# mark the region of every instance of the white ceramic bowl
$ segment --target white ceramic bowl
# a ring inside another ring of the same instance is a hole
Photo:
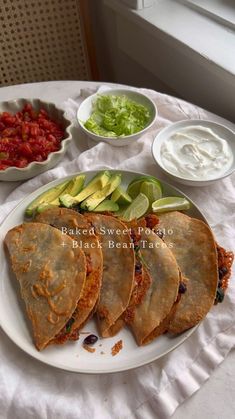
[[[110,89],[99,93],[96,93],[86,98],[81,104],[78,110],[77,115],[78,122],[82,130],[92,139],[97,142],[103,141],[117,147],[129,145],[139,138],[152,126],[156,119],[157,114],[157,110],[156,106],[152,100],[147,96],[134,90],[124,89]],[[130,99],[148,108],[151,116],[148,125],[143,129],[137,133],[123,137],[106,137],[100,136],[91,132],[85,128],[84,124],[89,118],[92,112],[92,106],[98,95],[111,95],[120,96],[125,95]]]
[[[60,109],[54,104],[50,102],[46,102],[39,99],[31,99],[22,98],[13,100],[0,103],[0,113],[4,112],[15,113],[19,111],[23,108],[26,103],[30,103],[37,111],[41,108],[43,108],[47,111],[49,116],[54,120],[59,122],[62,126],[65,131],[65,136],[61,143],[61,147],[58,151],[52,152],[48,155],[47,159],[41,162],[31,162],[25,168],[10,167],[4,170],[0,170],[0,181],[16,181],[25,180],[31,178],[44,172],[54,167],[62,158],[65,153],[69,143],[72,139],[71,131],[72,125],[71,121],[65,117],[64,110]]]
[[[155,160],[157,164],[164,173],[170,178],[182,184],[193,186],[206,186],[224,178],[232,174],[235,170],[235,134],[232,130],[221,124],[212,121],[202,120],[186,120],[184,121],[176,122],[161,130],[157,135],[154,140],[152,147],[152,153]],[[162,161],[160,152],[162,144],[171,136],[175,133],[181,129],[193,125],[198,125],[212,129],[214,132],[226,140],[229,144],[233,153],[233,163],[229,170],[223,174],[219,176],[209,180],[196,180],[190,179],[186,177],[176,175],[167,170]]]

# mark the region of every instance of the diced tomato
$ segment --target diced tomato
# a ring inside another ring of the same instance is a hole
[[[19,145],[18,150],[20,155],[27,156],[31,157],[33,153],[31,148],[29,144],[25,143],[23,143]]]
[[[39,117],[48,118],[48,114],[46,110],[44,109],[40,109],[39,113]]]
[[[25,112],[23,117],[24,121],[29,122],[31,120],[30,116],[28,112]]]
[[[37,137],[40,133],[38,124],[31,124],[30,131],[31,136],[33,137]]]
[[[22,168],[27,166],[29,162],[26,158],[21,157],[21,158],[15,161],[15,166],[19,168]]]
[[[57,143],[57,140],[54,135],[51,134],[47,135],[48,142],[49,141],[53,143]]]
[[[28,104],[25,104],[23,109],[22,112],[25,113],[33,111],[32,110],[32,105],[30,103],[26,103]]]
[[[15,116],[9,114],[9,115],[4,118],[4,123],[7,127],[11,127],[15,126],[16,119]]]
[[[40,154],[35,157],[35,161],[41,162],[42,160],[43,162],[43,158]]]
[[[4,112],[0,115],[0,154],[0,170],[4,170],[8,167],[12,166],[21,167],[25,167],[32,161],[42,161],[46,160],[49,154],[60,149],[60,144],[64,136],[64,131],[58,123],[50,119],[46,110],[42,109],[38,113],[29,102],[21,111],[14,115]]]
[[[2,136],[5,137],[11,137],[16,135],[17,133],[16,128],[14,127],[7,127],[9,128],[5,128],[2,132]]]
[[[7,167],[11,166],[12,164],[11,160],[7,159],[2,159],[1,162],[1,164],[5,165]]]

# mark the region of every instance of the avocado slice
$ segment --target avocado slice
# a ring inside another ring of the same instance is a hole
[[[60,204],[55,205],[57,204],[49,203],[43,203],[39,205],[36,209],[36,213],[40,213],[48,209],[58,207],[59,205]]]
[[[54,200],[59,197],[60,194],[65,190],[69,183],[69,181],[66,181],[52,188],[51,188],[32,201],[26,209],[25,214],[27,217],[31,217],[34,213],[38,206],[45,202],[48,203]]]
[[[62,192],[64,193],[72,195],[70,196],[75,196],[79,194],[82,189],[84,185],[85,179],[85,175],[79,175],[71,179],[68,185],[64,191]]]
[[[63,192],[63,195],[65,192],[73,196],[74,196],[78,194],[82,189],[85,181],[85,175],[79,175],[70,180],[67,186]],[[50,202],[44,203],[38,207],[37,208],[37,212],[41,212],[48,208],[51,208],[56,206],[60,206],[60,202],[59,197],[58,197],[54,200]]]
[[[92,211],[107,197],[116,189],[121,182],[121,176],[120,174],[116,174],[111,176],[110,180],[102,189],[95,192],[85,200],[81,203],[81,208],[88,211]]]
[[[44,194],[39,197],[40,201],[38,202],[37,199],[31,203],[29,207],[26,210],[26,216],[33,216],[34,211],[41,212],[46,209],[60,205],[59,196],[60,196],[60,192],[64,194],[65,192],[70,194],[73,196],[80,192],[84,184],[85,179],[85,175],[78,175],[70,180],[51,189]],[[63,184],[66,187],[61,188]],[[38,203],[36,207],[34,206]],[[57,190],[59,191],[57,194]]]
[[[131,203],[132,201],[132,199],[129,194],[126,193],[121,187],[117,187],[113,193],[112,192],[111,199],[112,201],[117,203],[121,205],[127,205]]]
[[[58,198],[60,202],[63,206],[68,208],[81,202],[98,190],[100,190],[109,182],[110,178],[110,173],[107,171],[103,171],[105,172],[100,173],[93,178],[85,187],[82,191],[75,196],[74,197],[69,194],[64,194]]]
[[[96,212],[100,212],[109,211],[114,212],[119,210],[119,205],[111,200],[110,199],[106,199],[98,205],[93,211]]]

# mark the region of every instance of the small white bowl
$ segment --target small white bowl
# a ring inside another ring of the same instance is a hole
[[[157,115],[157,108],[153,101],[147,96],[134,90],[124,89],[111,89],[98,93],[96,93],[86,98],[81,104],[78,110],[77,115],[78,122],[82,130],[92,139],[97,142],[103,141],[117,147],[129,145],[139,138],[152,126],[156,119]],[[98,95],[111,95],[120,96],[125,95],[130,99],[148,108],[150,115],[150,120],[147,126],[143,129],[137,133],[132,134],[124,137],[106,137],[100,136],[88,130],[84,125],[84,124],[89,118],[92,112],[92,106]]]
[[[63,140],[61,142],[61,147],[58,151],[52,152],[48,155],[47,159],[41,162],[31,162],[25,168],[10,167],[4,170],[0,170],[0,181],[19,181],[28,179],[40,174],[56,166],[63,157],[67,149],[69,143],[72,139],[71,129],[72,125],[71,121],[65,116],[64,110],[57,107],[54,103],[48,102],[43,101],[39,99],[31,99],[22,98],[13,100],[0,103],[0,113],[5,112],[14,113],[14,114],[22,109],[26,103],[30,103],[34,109],[38,110],[42,108],[46,110],[49,116],[55,121],[59,122],[62,126],[65,131],[65,135]]]
[[[164,173],[170,178],[182,184],[193,186],[206,186],[224,178],[232,174],[235,170],[235,134],[232,130],[221,124],[212,121],[204,120],[186,120],[177,122],[170,125],[160,131],[155,138],[152,147],[152,153],[155,160],[157,164]],[[206,180],[201,179],[196,180],[181,176],[176,175],[167,170],[162,161],[160,152],[162,144],[171,136],[181,129],[194,125],[199,125],[213,130],[217,134],[226,140],[230,146],[233,153],[233,162],[231,167],[226,172],[219,176],[212,179]]]

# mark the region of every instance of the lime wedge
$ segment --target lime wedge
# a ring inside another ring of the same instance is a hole
[[[171,211],[182,210],[186,210],[190,208],[190,203],[186,198],[178,197],[165,197],[160,199],[159,199],[152,203],[152,208],[153,212],[161,213]]]
[[[129,185],[127,191],[127,192],[133,199],[137,197],[137,196],[140,192],[140,189],[143,182],[150,182],[156,184],[154,185],[158,185],[160,191],[162,192],[162,188],[160,183],[156,178],[149,176],[142,177],[144,176],[134,179]]]
[[[148,175],[144,176],[141,176],[134,179],[129,183],[132,184],[138,181],[138,182],[141,181],[147,181],[159,183],[158,179],[153,176]]]
[[[132,202],[123,213],[122,218],[123,220],[130,221],[134,219],[137,219],[143,216],[147,211],[149,207],[149,201],[147,197],[142,193],[140,193]]]
[[[143,181],[140,188],[140,192],[146,195],[149,200],[149,209],[150,211],[152,207],[152,203],[161,198],[162,196],[162,192],[161,188],[158,183],[154,182],[149,182]]]
[[[113,193],[112,192],[111,199],[114,203],[115,202],[120,205],[127,205],[131,203],[132,202],[132,198],[123,190],[119,187],[117,187]]]

